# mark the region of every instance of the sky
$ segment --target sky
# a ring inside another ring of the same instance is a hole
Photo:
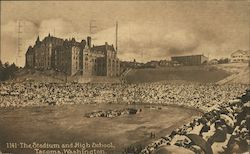
[[[67,39],[74,37],[78,42],[90,35],[93,39],[92,41],[94,45],[101,45],[107,42],[110,44],[115,44],[115,23],[118,22],[118,57],[122,60],[127,60],[131,61],[134,59],[141,62],[156,60],[168,59],[172,56],[180,55],[203,54],[211,58],[229,57],[232,52],[239,49],[244,50],[249,50],[250,34],[249,30],[250,20],[249,1],[1,1],[1,60],[4,62],[8,61],[10,63],[14,62],[21,66],[25,64],[25,54],[29,45],[33,46],[38,35],[41,40],[49,34],[60,38]],[[18,57],[18,20],[21,24],[21,30],[20,39],[21,49]],[[91,34],[89,29],[90,21],[94,27]]]

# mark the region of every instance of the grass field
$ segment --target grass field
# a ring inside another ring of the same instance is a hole
[[[131,71],[130,71],[126,77],[126,81],[129,83],[134,83],[153,82],[162,81],[167,80],[165,81],[178,80],[191,81],[203,83],[213,83],[218,81],[226,77],[231,74],[223,70],[214,68],[215,67],[195,66],[186,66],[184,67],[174,67],[157,68],[139,69],[135,69]]]
[[[124,148],[132,144],[140,143],[140,144],[145,145],[151,142],[150,134],[152,132],[156,132],[156,138],[167,135],[174,129],[182,125],[201,113],[194,110],[170,106],[165,106],[160,110],[154,110],[140,106],[132,106],[136,108],[142,108],[142,112],[135,115],[125,115],[113,118],[88,118],[84,116],[87,112],[96,111],[94,110],[120,109],[128,107],[128,105],[65,105],[63,106],[34,107],[15,109],[0,109],[0,148],[2,152],[11,152],[25,154],[35,153],[34,150],[28,149],[6,149],[6,143],[8,142],[45,143],[43,142],[60,144],[73,142],[104,143],[112,143],[115,148],[103,148],[109,153],[121,153]]]

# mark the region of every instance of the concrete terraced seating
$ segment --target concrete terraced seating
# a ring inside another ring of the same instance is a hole
[[[239,99],[223,104],[219,107],[211,111],[204,114],[200,117],[195,119],[191,122],[178,129],[174,130],[170,135],[163,137],[155,141],[144,148],[140,153],[143,154],[147,154],[151,153],[158,154],[169,153],[173,152],[173,148],[175,153],[177,151],[182,151],[186,153],[198,153],[213,154],[222,153],[226,154],[231,153],[247,153],[249,148],[250,142],[249,132],[250,120],[250,90],[246,90],[246,93]],[[182,149],[185,147],[186,151]],[[176,148],[180,146],[180,149]]]

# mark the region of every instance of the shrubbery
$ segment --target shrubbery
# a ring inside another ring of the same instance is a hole
[[[0,81],[3,81],[13,78],[15,73],[18,69],[18,68],[14,63],[10,65],[8,62],[7,62],[3,64],[0,60]]]

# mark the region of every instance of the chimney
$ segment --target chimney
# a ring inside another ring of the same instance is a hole
[[[105,42],[105,47],[107,51],[108,49],[108,44],[109,43]]]
[[[90,49],[91,47],[91,37],[89,35],[87,38],[87,44]]]

